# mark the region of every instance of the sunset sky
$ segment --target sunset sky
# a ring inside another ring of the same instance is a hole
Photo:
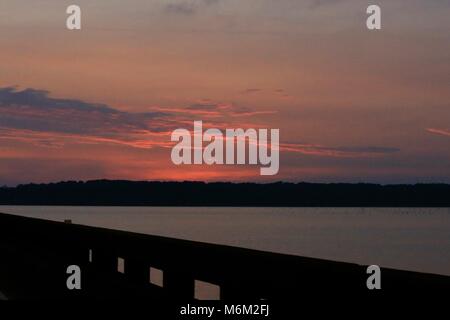
[[[446,0],[231,0],[76,0],[1,0],[0,6],[0,185],[67,180],[110,179],[155,180],[363,182],[389,183],[450,182],[450,2]],[[208,128],[279,128],[281,147],[279,175],[261,178],[258,166],[176,166],[172,164],[170,134],[176,128],[192,129],[194,120],[202,120]],[[374,2],[382,7],[382,31],[369,31],[366,27],[366,7]],[[67,5],[76,4],[82,7],[82,31],[69,31],[65,27]]]

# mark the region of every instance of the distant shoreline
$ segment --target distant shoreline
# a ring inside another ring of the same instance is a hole
[[[84,182],[64,182],[45,184],[31,184],[0,188],[0,205],[15,205],[78,206],[91,206],[198,207],[325,207],[398,208],[402,207],[407,208],[445,208],[450,207],[450,184],[445,184],[386,185],[370,184],[348,184],[340,183],[326,184],[304,183],[290,183],[282,182],[262,184],[254,183],[232,183],[216,182],[212,183],[198,182],[164,182],[95,180]]]
[[[203,205],[205,206],[197,205],[112,205],[102,204],[100,205],[68,204],[5,204],[0,203],[0,208],[9,206],[14,207],[14,206],[21,207],[93,207],[116,208],[187,208],[275,208],[285,208],[326,209],[346,209],[344,208],[353,209],[392,209],[450,209],[450,205],[448,206],[374,206],[260,206],[256,205],[250,206],[216,205]],[[0,213],[8,214],[8,213],[0,211]]]

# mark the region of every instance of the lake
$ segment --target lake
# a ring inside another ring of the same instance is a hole
[[[450,208],[246,208],[222,207],[218,208],[204,207],[94,207],[0,206],[0,212],[59,221],[70,218],[74,223],[205,242],[230,245],[261,250],[364,264],[375,264],[386,267],[450,275]]]

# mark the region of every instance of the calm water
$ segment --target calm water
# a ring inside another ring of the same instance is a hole
[[[74,223],[118,229],[150,234],[251,248],[291,254],[367,264],[377,264],[381,266],[450,275],[450,208],[435,209],[425,208],[355,208],[188,208],[128,207],[42,207],[0,206],[0,212],[9,213],[60,221],[71,218]]]

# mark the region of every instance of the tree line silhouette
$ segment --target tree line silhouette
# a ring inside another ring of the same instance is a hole
[[[446,184],[388,185],[368,184],[345,184],[341,183],[327,184],[305,183],[291,183],[281,182],[264,184],[252,183],[237,183],[173,182],[126,181],[97,180],[84,182],[73,181],[44,184],[27,184],[14,187],[0,187],[0,205],[73,205],[106,206],[250,206],[267,207],[274,206],[335,207],[450,207],[450,185]]]

